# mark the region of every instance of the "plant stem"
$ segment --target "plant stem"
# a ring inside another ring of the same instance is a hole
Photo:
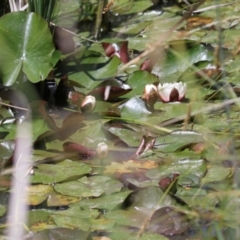
[[[101,29],[102,18],[102,14],[105,1],[106,0],[99,0],[97,13],[95,27],[94,34],[94,38],[97,39],[99,38],[99,34]]]
[[[168,133],[172,133],[170,132],[174,131],[167,128],[157,126],[150,123],[140,121],[127,118],[123,118],[111,117],[106,116],[103,118],[115,120],[119,120],[124,121],[130,123],[134,123],[136,124],[145,126],[150,127],[157,130],[161,132]]]

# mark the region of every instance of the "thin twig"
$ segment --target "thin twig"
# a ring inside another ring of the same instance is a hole
[[[110,117],[106,116],[103,118],[115,120],[124,121],[128,123],[131,123],[140,125],[150,127],[161,132],[168,133],[172,133],[170,132],[174,131],[167,128],[157,126],[153,124],[147,122],[143,122],[138,120],[126,118],[116,117]]]
[[[30,109],[20,107],[5,103],[0,101],[0,105],[1,105],[13,108],[25,111],[28,111]]]
[[[101,27],[102,19],[103,14],[102,14],[104,6],[105,0],[99,0],[98,4],[98,8],[97,13],[95,25],[94,35],[95,39],[98,39]]]
[[[233,99],[227,100],[221,103],[217,104],[213,104],[210,106],[203,108],[204,109],[194,111],[190,113],[191,118],[192,117],[195,116],[199,114],[212,112],[220,110],[229,105],[237,103],[240,103],[240,98],[237,98]],[[184,120],[186,118],[186,114],[184,115],[183,115],[174,119],[168,120],[161,124],[162,128],[164,126],[167,126],[177,122],[180,121]]]
[[[206,7],[201,9],[199,9],[195,11],[194,12],[194,13],[198,13],[203,12],[209,10],[217,9],[218,8],[227,6],[232,5],[237,3],[237,1],[234,1],[236,2],[222,4],[218,4],[211,6]]]
[[[74,33],[74,32],[62,27],[57,26],[55,23],[50,22],[50,25],[55,27],[56,26],[62,29],[62,30],[67,32],[74,36],[79,37],[84,40],[94,43],[99,43],[100,44],[98,41],[92,40],[88,38],[82,37],[81,35]]]

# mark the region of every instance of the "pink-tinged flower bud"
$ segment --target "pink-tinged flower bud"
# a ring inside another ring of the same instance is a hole
[[[82,113],[88,113],[92,112],[96,104],[96,100],[94,96],[89,95],[85,97],[82,102],[81,105],[80,110],[81,108]]]
[[[98,158],[103,159],[107,157],[108,155],[108,147],[104,142],[100,142],[102,143],[99,143],[97,148]]]
[[[106,56],[111,57],[116,56],[120,58],[123,63],[127,63],[129,59],[128,52],[128,41],[121,41],[123,42],[113,43],[109,43],[103,42],[102,45],[105,51],[106,55]]]
[[[140,69],[141,70],[146,71],[150,73],[151,73],[154,65],[150,59],[147,59],[141,64]]]
[[[161,84],[161,82],[158,86],[158,92],[160,99],[164,102],[169,102],[180,101],[184,99],[187,90],[187,86],[186,83],[178,82],[180,83],[165,83]]]
[[[151,106],[153,106],[156,102],[158,98],[158,94],[157,87],[153,84],[147,84],[145,87],[143,96],[142,97],[145,101],[147,103]]]

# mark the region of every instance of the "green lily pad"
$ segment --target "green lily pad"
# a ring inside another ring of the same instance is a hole
[[[54,215],[51,216],[54,222],[60,227],[72,228],[76,228],[80,229],[84,231],[88,231],[90,229],[91,225],[89,221],[90,219],[94,219],[98,217],[100,215],[99,214],[98,210],[81,210],[81,209],[78,204],[74,204],[76,205],[72,205],[69,209],[62,211],[56,211]]]
[[[175,72],[180,72],[180,73],[184,71],[194,64],[199,62],[202,61],[210,61],[213,59],[213,55],[205,46],[196,44],[186,50],[186,46],[185,48],[184,44],[180,51],[178,51],[171,49],[167,52],[166,57],[161,66],[154,68],[154,74],[158,75],[162,79],[163,78],[163,82],[169,82],[167,78],[164,78],[165,77]]]
[[[34,174],[31,179],[32,184],[33,183],[38,183],[49,184],[54,183],[61,182],[68,179],[80,177],[89,173],[91,173],[92,169],[87,165],[83,163],[78,162],[74,162],[70,160],[66,160],[62,162],[55,165],[43,164],[38,165],[38,169],[34,169]]]
[[[94,176],[89,178],[85,177],[84,177],[75,181],[68,182],[54,185],[54,189],[61,194],[76,197],[98,197],[104,193],[108,195],[113,193],[118,192],[122,189],[123,185],[122,183],[109,177],[105,176]]]
[[[225,167],[221,166],[214,165],[209,168],[208,169],[206,174],[207,175],[202,178],[202,183],[204,184],[212,182],[222,181],[228,177],[230,175],[231,171],[230,169]]]
[[[132,97],[138,95],[142,95],[144,91],[144,89],[147,84],[151,84],[158,81],[157,77],[154,75],[146,71],[142,71],[140,70],[133,72],[129,77],[127,81],[127,82],[130,86],[132,89],[132,91],[126,94],[125,97]]]
[[[42,210],[42,209],[40,210],[39,209],[35,210],[29,211],[28,216],[28,226],[32,226],[32,225],[37,223],[40,222],[46,222],[49,218],[52,211],[48,210]]]
[[[49,195],[49,196],[47,200],[47,206],[52,207],[57,206],[55,207],[62,206],[66,206],[80,201],[80,199],[76,197],[65,196],[61,194],[59,194],[54,191],[52,191]]]
[[[6,206],[2,205],[0,205],[0,216],[2,216],[6,213],[7,209]]]
[[[136,119],[143,117],[145,117],[151,114],[152,113],[148,110],[144,101],[138,97],[133,97],[127,101],[122,108],[121,115],[123,118]]]
[[[158,169],[153,169],[149,170],[146,174],[149,178],[154,179],[159,179],[170,174],[177,173],[181,175],[185,176],[189,174],[193,174],[200,178],[202,178],[206,172],[207,168],[207,166],[205,160],[201,159],[179,159],[181,160],[174,161],[168,164],[162,165],[160,165]]]
[[[29,205],[37,205],[41,203],[47,199],[52,191],[53,191],[53,187],[48,185],[30,185],[27,189],[28,194],[28,198],[27,201]]]
[[[37,82],[46,78],[53,67],[60,57],[60,53],[55,51],[55,48],[52,41],[52,36],[48,26],[47,22],[38,15],[34,13],[29,13],[21,11],[19,12],[15,12],[4,15],[0,20],[0,42],[1,46],[0,53],[0,70],[4,85],[9,86],[15,82],[21,71],[25,73],[28,79],[33,82]]]
[[[143,135],[143,133],[139,132],[135,132],[127,129],[121,128],[110,127],[108,130],[108,131],[117,136],[130,147],[138,147],[138,145],[139,145]]]
[[[139,237],[131,233],[127,233],[127,231],[119,231],[121,232],[114,231],[110,236],[112,240],[123,240],[121,239],[130,240],[166,240],[170,239],[162,235],[158,234],[148,233],[144,233]]]
[[[80,90],[85,94],[91,91],[102,81],[116,76],[118,69],[119,64],[120,65],[121,61],[118,57],[114,56],[115,57],[110,58],[103,56],[99,53],[94,51],[88,51],[85,49],[81,51],[72,59],[67,62],[64,69],[68,75],[70,80],[85,87]],[[59,69],[57,75],[60,73],[61,74],[62,69]]]
[[[39,118],[35,118],[31,120],[31,123],[29,119],[27,119],[23,122],[21,124],[22,127],[27,129],[31,128],[32,130],[33,141],[34,141],[41,135],[50,130],[48,126],[48,125],[44,119]],[[12,128],[8,135],[7,135],[5,139],[15,139],[16,137],[16,128]],[[26,136],[22,135],[24,136],[17,136],[23,138]]]
[[[77,229],[62,228],[58,228],[55,226],[56,227],[52,229],[48,229],[37,232],[30,232],[30,233],[26,235],[24,239],[29,240],[51,240],[55,239],[60,240],[67,240],[65,239],[72,240],[80,239],[83,240],[87,240],[89,237],[89,232],[84,231]]]
[[[85,208],[83,209],[90,208],[103,209],[107,210],[111,210],[113,209],[122,203],[130,193],[132,191],[125,191],[121,192],[113,194],[107,196],[103,196],[98,198],[86,199],[84,199],[79,202],[79,206]]]
[[[150,186],[136,191],[130,194],[123,205],[127,207],[127,209],[136,209],[144,211],[157,210],[163,207],[168,206],[172,206],[176,204],[174,199],[167,195],[163,197],[164,193],[159,187],[154,186]]]

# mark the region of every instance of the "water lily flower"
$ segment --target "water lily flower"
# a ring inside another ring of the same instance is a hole
[[[177,83],[165,83],[161,84],[161,82],[158,86],[158,92],[160,99],[164,102],[169,102],[180,101],[184,99],[187,90],[187,86],[186,83],[179,82]]]
[[[107,56],[110,57],[116,56],[120,58],[123,63],[127,63],[129,59],[128,58],[128,41],[121,41],[123,42],[113,43],[109,43],[103,42],[102,45],[104,49]]]
[[[98,157],[101,159],[103,159],[107,157],[108,155],[108,147],[104,142],[100,142],[102,143],[99,143],[97,149]]]
[[[158,98],[158,92],[157,87],[153,84],[147,84],[145,87],[143,96],[142,97],[145,101],[147,103],[151,106],[153,106],[156,102]]]
[[[94,96],[88,95],[83,99],[83,100],[81,104],[81,107],[80,108],[83,113],[87,113],[92,112],[96,104],[96,100]]]

